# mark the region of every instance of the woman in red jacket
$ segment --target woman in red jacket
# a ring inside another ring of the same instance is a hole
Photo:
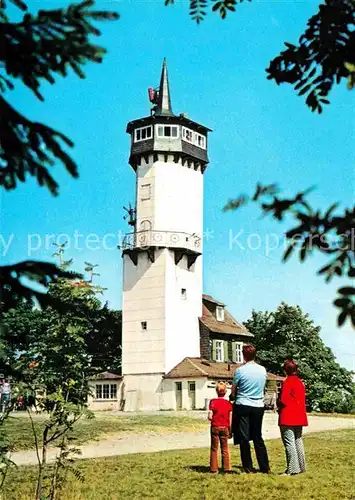
[[[305,395],[305,387],[303,382],[297,375],[297,366],[294,361],[288,360],[284,364],[283,368],[287,377],[283,383],[280,396],[278,403],[279,411],[279,424],[282,438],[285,448],[287,464],[286,475],[293,475],[305,472],[306,468],[304,449],[302,438],[302,433],[303,427],[308,425],[306,410]]]

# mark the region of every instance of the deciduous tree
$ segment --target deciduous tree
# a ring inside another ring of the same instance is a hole
[[[320,336],[321,327],[315,325],[311,318],[299,308],[282,303],[275,312],[259,312],[253,311],[251,318],[245,324],[249,331],[255,335],[253,342],[257,349],[259,359],[268,371],[282,375],[282,364],[287,359],[293,359],[298,365],[300,375],[306,385],[308,402],[312,408],[327,412],[355,412],[355,386],[352,380],[351,372],[340,366],[329,347],[325,346]]]

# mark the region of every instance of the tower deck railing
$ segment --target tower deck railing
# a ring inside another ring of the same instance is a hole
[[[137,248],[163,247],[174,248],[181,248],[196,252],[201,252],[202,244],[201,237],[196,234],[192,234],[181,232],[166,231],[146,230],[126,234],[123,240],[122,249],[125,250],[131,250]]]

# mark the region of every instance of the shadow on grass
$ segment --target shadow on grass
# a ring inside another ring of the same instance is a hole
[[[200,473],[213,474],[209,472],[211,471],[210,470],[209,466],[193,465],[188,465],[190,466],[186,466],[185,469],[196,472]],[[238,474],[241,473],[234,470],[231,471],[227,473],[230,474]],[[219,472],[223,474],[225,473],[220,469]],[[241,469],[241,467],[236,467],[237,469]]]

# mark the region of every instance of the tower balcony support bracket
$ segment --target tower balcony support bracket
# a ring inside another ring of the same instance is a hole
[[[198,254],[194,253],[196,254],[191,254],[187,255],[187,259],[188,269],[192,268],[191,267],[195,262],[199,254]]]
[[[183,249],[175,249],[174,256],[175,265],[177,265],[181,260],[185,253]]]
[[[133,249],[134,250],[125,250],[122,254],[122,255],[127,254],[131,260],[134,265],[137,266],[138,262],[138,253],[137,251]]]
[[[147,254],[149,259],[152,263],[155,262],[155,247],[149,247],[147,250]]]
[[[175,264],[177,266],[185,254],[187,257],[187,266],[189,270],[191,267],[195,262],[197,258],[202,253],[193,251],[183,248],[172,248],[173,251],[174,249],[174,258]]]
[[[150,262],[154,263],[155,261],[155,253],[156,247],[150,247],[142,249],[142,248],[137,247],[133,249],[125,249],[122,253],[122,255],[128,255],[134,265],[137,266],[138,262],[138,254],[141,253],[146,252]]]

